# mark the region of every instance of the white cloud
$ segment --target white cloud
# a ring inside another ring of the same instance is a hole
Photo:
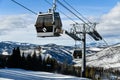
[[[16,30],[20,30],[18,29],[22,28],[30,27],[28,26],[31,25],[33,23],[32,16],[30,16],[26,14],[21,14],[23,15],[8,15],[0,16],[0,34],[4,34],[3,35],[8,33],[9,32]]]
[[[1,25],[0,29],[0,33],[2,33],[2,35],[0,35],[0,41],[9,41],[24,42],[38,44],[46,44],[53,43],[61,45],[74,45],[74,40],[73,40],[69,37],[67,35],[63,35],[60,37],[55,37],[43,38],[37,37],[35,27],[34,28],[35,21],[37,16],[33,16],[24,14],[22,15],[14,15],[2,16],[0,19],[0,25]]]
[[[104,36],[104,39],[105,37],[107,41],[110,42],[120,42],[120,3],[118,2],[116,6],[114,8],[113,7],[109,13],[105,14],[102,16],[100,24],[97,26],[97,28],[100,33],[100,34]]]
[[[109,36],[110,35],[119,36],[120,32],[120,3],[118,3],[109,13],[102,16],[101,21],[97,28],[98,28],[99,32],[102,32],[100,33],[106,36],[108,35]]]

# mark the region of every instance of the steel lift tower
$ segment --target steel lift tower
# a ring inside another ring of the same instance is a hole
[[[82,41],[82,60],[81,73],[81,77],[87,77],[85,76],[86,68],[86,34],[91,35],[89,36],[93,37],[93,39],[97,41],[102,40],[102,38],[98,32],[96,31],[95,26],[96,28],[96,23],[89,23],[91,24],[85,23],[81,24],[75,23],[77,24],[72,24],[72,29],[71,27],[70,32],[66,31],[65,32],[65,33],[75,40],[78,41]]]

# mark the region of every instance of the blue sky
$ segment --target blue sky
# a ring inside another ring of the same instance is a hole
[[[66,1],[78,10],[83,12],[80,13],[84,14],[88,14],[88,13],[86,12],[90,12],[89,15],[90,14],[94,13],[98,14],[99,16],[101,13],[105,13],[108,12],[111,8],[115,6],[118,1],[119,3],[119,0],[65,0]],[[0,10],[3,12],[0,12],[0,14],[23,14],[27,13],[31,14],[30,12],[24,9],[18,5],[14,3],[10,0],[0,0]],[[45,11],[49,9],[50,7],[51,9],[51,5],[48,4],[48,2],[47,4],[45,0],[33,0],[35,1],[31,0],[15,0],[18,2],[22,4],[27,7],[36,12],[43,11]],[[51,3],[52,3],[52,0],[47,0]],[[60,7],[58,3],[58,8],[61,8],[61,5]],[[63,2],[64,0],[61,0],[62,3]],[[99,11],[99,13],[97,13],[95,12]],[[94,10],[96,11],[93,11]]]
[[[10,41],[25,42],[41,44],[54,43],[60,44],[63,45],[74,45],[74,40],[73,40],[66,35],[62,35],[61,37],[55,38],[40,38],[36,37],[36,33],[34,25],[37,16],[28,11],[20,6],[14,3],[10,0],[0,0],[0,41]],[[96,22],[97,22],[100,24],[96,27],[98,28],[98,32],[109,42],[107,43],[116,43],[120,42],[120,21],[119,16],[120,18],[120,0],[65,0],[66,1],[70,4],[83,15],[91,21]],[[15,0],[18,2],[37,13],[42,12],[46,12],[49,8],[53,7],[44,0]],[[67,18],[67,17],[60,13],[62,19],[63,25],[63,29],[68,29],[68,28],[72,22],[72,21]],[[66,14],[73,17],[74,20],[74,16],[65,9],[60,5],[57,3],[57,11],[59,11],[58,9],[59,9]],[[64,5],[64,0],[60,0]],[[88,40],[88,42],[93,42],[93,40]],[[47,0],[51,3],[52,3],[52,0]],[[114,38],[114,42],[112,41]],[[76,21],[80,22],[77,20],[76,20]],[[117,40],[116,38],[117,36]]]

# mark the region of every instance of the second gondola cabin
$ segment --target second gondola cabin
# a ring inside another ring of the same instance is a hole
[[[73,58],[76,59],[81,59],[82,57],[82,50],[80,49],[75,49],[73,53]]]
[[[36,28],[38,38],[39,37],[47,37],[56,36],[60,36],[60,34],[62,31],[62,24],[60,16],[58,12],[54,12],[54,13],[50,10],[46,13],[39,13],[35,26]],[[53,21],[53,17],[54,15],[54,19]]]

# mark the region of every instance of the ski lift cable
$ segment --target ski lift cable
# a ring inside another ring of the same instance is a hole
[[[72,11],[63,4],[58,0],[56,1],[65,8],[70,12],[73,14],[83,22],[92,28],[89,24],[88,24],[82,19]],[[103,39],[104,43],[109,47],[108,43],[104,40],[106,39]],[[112,49],[111,51],[113,52]],[[71,7],[72,7],[72,6],[71,5]]]
[[[58,12],[59,11],[64,15],[69,18],[69,19],[75,23],[78,23],[75,21],[70,17],[60,10],[58,8]]]
[[[75,23],[78,23],[75,21],[70,17],[63,12],[59,9],[57,8],[60,13],[61,13],[67,17],[72,21]],[[49,4],[52,5],[48,0],[44,0]]]
[[[73,14],[83,22],[87,25],[91,27],[92,28],[89,24],[88,24],[82,19],[72,11],[63,4],[58,0],[56,1],[65,8],[70,12]],[[108,43],[103,39],[103,40],[106,44],[108,47]],[[108,66],[110,67],[109,64]],[[105,62],[104,61],[104,63],[105,63]],[[106,64],[107,64],[107,63],[106,62]]]
[[[27,10],[36,15],[37,15],[37,13],[28,8],[14,0],[10,0],[13,2],[17,4]]]
[[[66,4],[79,14],[82,18],[86,19],[90,24],[91,22],[89,20],[80,13],[73,7],[67,2],[64,0],[63,0]],[[108,47],[109,47],[108,43],[103,39],[103,40]],[[110,47],[110,50],[114,53],[112,49]]]
[[[70,12],[79,19],[85,24],[90,27],[92,27],[87,23],[81,18],[71,10],[68,8],[58,0],[57,1],[58,3]]]
[[[72,6],[67,2],[64,0],[63,0],[67,5],[80,15],[81,17],[87,21],[89,22],[87,23],[93,24],[85,17],[78,11]]]

